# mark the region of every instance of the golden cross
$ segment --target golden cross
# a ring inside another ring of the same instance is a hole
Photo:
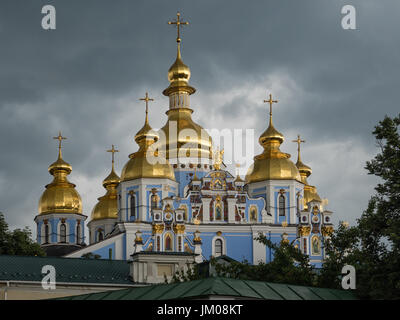
[[[179,43],[181,42],[180,33],[180,25],[187,25],[190,23],[188,22],[184,22],[180,20],[180,14],[181,13],[177,12],[177,20],[175,21],[169,21],[168,24],[171,25],[176,25],[177,27],[177,42]]]
[[[269,103],[270,105],[270,119],[272,119],[272,104],[274,103],[278,103],[278,100],[274,100],[273,101],[272,96],[273,95],[269,94],[269,100],[264,100],[264,103]]]
[[[306,142],[305,140],[301,140],[300,137],[300,135],[298,135],[297,139],[292,141],[292,142],[296,142],[298,145],[298,157],[300,157],[300,149],[301,143],[305,143]]]
[[[61,157],[61,150],[62,140],[66,140],[67,138],[62,136],[61,133],[61,131],[59,131],[59,135],[57,137],[53,137],[53,139],[55,139],[59,140],[59,157]]]
[[[141,101],[145,101],[146,105],[146,124],[148,120],[148,102],[150,101],[154,101],[154,99],[153,98],[149,98],[147,91],[144,98],[140,98],[139,100]]]
[[[116,150],[114,147],[114,145],[111,146],[113,147],[109,150],[106,151],[112,153],[112,167],[114,170],[114,154],[117,152],[119,152],[119,150]]]

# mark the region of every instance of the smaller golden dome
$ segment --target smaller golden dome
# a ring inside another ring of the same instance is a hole
[[[259,138],[259,142],[263,147],[267,145],[269,140],[275,140],[279,141],[280,145],[284,140],[284,136],[278,131],[275,128],[272,123],[269,126]]]
[[[271,108],[269,125],[267,129],[259,138],[259,143],[263,146],[264,150],[263,153],[254,157],[254,164],[249,168],[245,179],[247,183],[269,180],[294,180],[301,181],[301,177],[298,169],[290,159],[290,155],[280,151],[280,146],[284,140],[284,136],[274,128],[272,121],[272,110]],[[265,102],[273,103],[272,98],[270,94],[270,100]]]
[[[181,58],[180,52],[178,49],[177,57],[175,61],[168,71],[168,78],[169,82],[180,81],[186,82],[186,83],[190,80],[191,72],[189,68],[186,64],[184,64]]]
[[[99,220],[104,219],[116,219],[118,215],[117,196],[117,191],[116,189],[120,181],[119,176],[115,172],[113,167],[111,173],[104,179],[103,184],[107,192],[104,196],[98,198],[98,202],[93,209],[91,215],[91,221]]]
[[[120,181],[120,177],[115,173],[114,168],[113,168],[111,172],[103,181],[103,185],[106,189],[107,187],[107,186],[115,184],[118,185]]]
[[[309,185],[307,178],[311,175],[312,171],[312,169],[308,166],[303,163],[301,159],[301,151],[300,147],[301,143],[305,142],[306,141],[300,139],[300,135],[299,134],[297,140],[293,140],[294,143],[295,141],[298,145],[298,158],[296,163],[296,167],[297,167],[300,173],[301,179],[301,181],[304,185],[304,192],[303,201],[304,209],[308,211],[308,207],[307,203],[314,200],[315,201],[322,201],[319,195],[318,195],[316,187],[314,186]]]
[[[45,186],[46,189],[40,197],[38,209],[39,214],[58,213],[71,213],[82,214],[82,202],[79,194],[75,188],[75,184],[69,182],[66,176],[71,173],[72,169],[71,165],[66,162],[62,159],[61,149],[61,145],[60,143],[58,158],[55,162],[50,165],[48,169],[49,173],[54,176],[53,182]],[[61,137],[60,133],[59,137]]]
[[[312,169],[308,166],[303,163],[302,162],[299,158],[297,162],[296,161],[296,166],[298,169],[300,173],[300,175],[304,175],[303,174],[307,177],[309,177],[311,175],[312,171]]]
[[[135,140],[139,147],[138,151],[129,155],[130,160],[125,165],[122,171],[121,177],[121,181],[127,181],[142,178],[164,178],[176,181],[173,169],[169,162],[159,154],[155,153],[157,156],[156,163],[149,163],[147,158],[151,153],[150,146],[158,140],[158,135],[151,127],[148,122],[147,109],[146,107],[146,116],[144,125],[135,136]]]

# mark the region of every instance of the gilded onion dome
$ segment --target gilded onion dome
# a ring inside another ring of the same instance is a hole
[[[169,109],[166,113],[168,117],[167,122],[164,127],[160,129],[160,137],[165,137],[165,142],[161,141],[162,149],[166,151],[166,158],[169,159],[187,157],[191,157],[207,159],[212,159],[212,139],[204,129],[193,121],[191,116],[193,111],[190,107],[190,95],[196,92],[195,88],[189,86],[189,81],[191,74],[189,67],[183,63],[181,56],[180,47],[181,40],[179,34],[179,26],[183,25],[188,23],[180,21],[180,16],[178,12],[176,22],[169,22],[178,26],[177,49],[177,56],[175,61],[169,69],[168,74],[169,86],[163,92],[164,95],[169,97]]]
[[[298,139],[293,141],[298,143],[298,158],[296,163],[296,167],[297,167],[300,173],[301,179],[301,181],[304,185],[304,192],[303,201],[304,209],[307,211],[308,207],[307,203],[314,200],[318,201],[322,201],[319,195],[318,195],[316,187],[314,186],[309,185],[307,178],[311,175],[312,171],[312,169],[308,166],[304,164],[301,160],[300,144],[305,141],[300,139],[300,136],[298,136]]]
[[[280,146],[284,140],[284,136],[274,128],[272,121],[272,102],[272,98],[270,95],[270,100],[264,101],[270,103],[270,119],[269,126],[265,132],[260,136],[259,141],[260,144],[264,149],[263,153],[254,157],[254,164],[249,169],[245,178],[247,183],[249,183],[267,180],[296,180],[301,181],[301,179],[299,171],[293,162],[289,159],[290,155],[280,151]]]
[[[129,155],[130,160],[125,165],[122,171],[121,177],[121,181],[126,181],[141,178],[164,178],[176,181],[175,180],[175,176],[172,167],[167,160],[155,151],[156,160],[152,163],[148,162],[147,156],[151,157],[153,150],[149,150],[151,145],[153,145],[158,139],[158,135],[151,127],[148,122],[148,115],[147,102],[151,100],[149,98],[146,102],[146,110],[145,123],[135,136],[135,140],[139,147],[138,151]]]
[[[75,188],[75,184],[68,182],[67,176],[72,172],[72,166],[63,160],[61,150],[61,140],[65,138],[60,135],[56,139],[60,140],[58,159],[48,167],[48,171],[54,178],[52,182],[44,187],[47,188],[40,197],[38,209],[39,214],[58,213],[71,213],[82,214],[82,200]]]
[[[98,198],[98,202],[93,209],[91,215],[91,221],[105,219],[116,219],[118,214],[117,201],[117,187],[120,181],[120,177],[115,173],[114,168],[114,158],[112,164],[112,168],[111,172],[103,181],[103,186],[107,191],[105,195]],[[116,152],[113,145],[112,151],[109,150],[109,152]]]

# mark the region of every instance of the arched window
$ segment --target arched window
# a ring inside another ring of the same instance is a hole
[[[303,253],[306,254],[307,254],[307,239],[304,238],[303,241]]]
[[[131,194],[130,201],[130,216],[136,218],[136,196],[133,194]]]
[[[178,238],[178,251],[181,252],[182,250],[182,238],[180,235]]]
[[[161,248],[160,243],[160,236],[157,236],[156,246],[156,250],[159,251],[160,251],[160,246]]]
[[[60,227],[60,242],[62,243],[66,243],[66,227],[65,223],[62,223]]]
[[[300,211],[300,196],[298,193],[296,200],[297,204],[296,202],[297,210],[298,214]]]
[[[45,242],[46,244],[49,243],[49,227],[47,223],[45,226],[45,231],[44,229],[45,233]]]
[[[285,216],[285,197],[282,195],[280,195],[279,198],[279,216]]]
[[[165,237],[165,251],[172,251],[172,242],[171,237],[168,233]]]
[[[76,243],[79,244],[81,243],[81,228],[79,224],[78,224],[76,228]]]
[[[216,241],[215,239],[215,257],[221,256],[223,252],[223,244],[221,239],[217,239]]]
[[[155,194],[154,193],[151,197],[151,209],[156,209],[158,206],[158,196]]]
[[[104,239],[104,235],[102,230],[99,230],[98,233],[98,241],[102,241]]]

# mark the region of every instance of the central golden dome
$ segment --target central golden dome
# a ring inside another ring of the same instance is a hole
[[[165,136],[165,143],[161,148],[166,151],[166,159],[187,157],[204,158],[212,159],[212,140],[204,128],[194,122],[191,116],[194,110],[187,108],[180,108],[178,109],[171,109],[166,112],[168,119],[167,123],[159,130],[164,132],[159,134]],[[186,130],[187,136],[185,133]]]
[[[155,153],[158,159],[155,164],[148,162],[147,156],[151,155],[151,149],[149,152],[149,147],[155,143],[158,139],[158,135],[156,133],[151,127],[148,122],[147,109],[146,112],[146,116],[144,125],[135,136],[135,140],[139,146],[139,151],[129,155],[130,160],[125,165],[122,171],[121,177],[121,181],[126,181],[141,178],[164,178],[176,181],[175,180],[175,176],[172,168],[168,161],[159,154]]]
[[[45,186],[46,189],[40,198],[38,208],[39,214],[58,213],[71,213],[82,214],[82,200],[75,188],[75,184],[68,182],[67,176],[72,172],[72,167],[62,159],[61,148],[59,148],[59,154],[57,160],[49,166],[48,170],[50,174],[54,176],[53,182]]]
[[[248,170],[246,177],[246,182],[249,183],[268,180],[294,180],[301,181],[301,179],[299,171],[295,164],[289,159],[291,155],[281,152],[279,148],[281,144],[284,140],[284,136],[280,132],[276,130],[272,123],[272,111],[270,114],[270,121],[269,126],[265,132],[259,137],[259,143],[263,146],[264,150],[263,153],[254,157],[254,163]]]
[[[161,150],[165,151],[167,159],[192,157],[197,158],[212,159],[212,139],[204,129],[193,121],[191,116],[193,111],[190,107],[189,98],[196,90],[188,84],[191,74],[189,67],[182,62],[180,50],[180,42],[178,42],[177,51],[177,57],[175,61],[168,71],[168,79],[170,83],[169,87],[164,90],[162,93],[170,98],[170,109],[166,112],[168,120],[164,127],[160,129],[159,136],[166,141],[160,141]]]

